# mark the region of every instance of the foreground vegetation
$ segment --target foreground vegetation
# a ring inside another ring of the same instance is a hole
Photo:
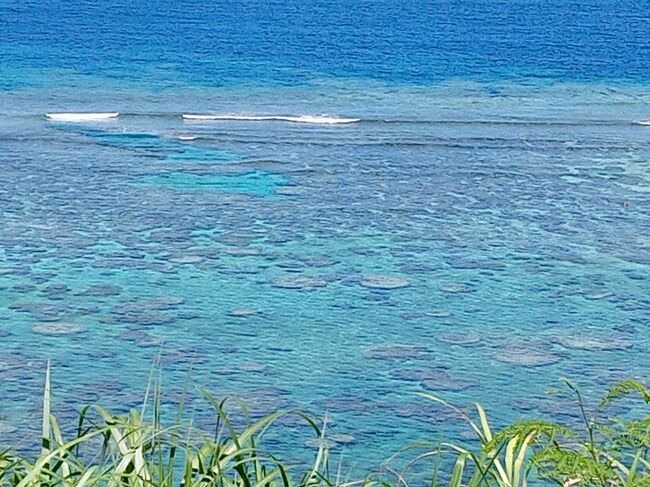
[[[263,450],[259,443],[270,425],[290,412],[278,411],[242,428],[235,427],[225,408],[226,401],[219,401],[202,391],[216,412],[217,426],[215,434],[208,436],[181,421],[181,413],[171,427],[163,425],[160,416],[160,395],[155,384],[145,398],[142,410],[125,415],[114,415],[101,406],[88,406],[81,410],[76,434],[66,439],[50,408],[50,380],[47,369],[43,405],[42,450],[35,458],[9,450],[0,452],[0,486],[46,486],[79,487],[86,486],[181,487],[200,486],[238,487],[393,486],[410,487],[410,472],[419,467],[427,473],[426,484],[432,487],[488,486],[521,487],[554,483],[564,486],[650,486],[650,415],[640,414],[644,408],[633,402],[636,413],[609,417],[605,413],[614,402],[630,403],[636,395],[646,406],[650,401],[650,394],[639,382],[627,381],[617,384],[609,390],[597,407],[591,413],[575,385],[566,383],[573,395],[582,424],[579,428],[538,420],[519,422],[493,433],[483,407],[476,403],[469,414],[435,396],[423,393],[422,401],[434,401],[452,409],[466,421],[475,435],[472,448],[442,441],[412,445],[399,452],[362,479],[342,479],[339,469],[331,468],[325,430],[309,416],[295,411],[322,441],[309,467],[289,467]]]

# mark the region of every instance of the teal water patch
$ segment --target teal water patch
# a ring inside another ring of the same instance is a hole
[[[237,156],[231,152],[217,148],[196,146],[188,142],[165,137],[155,133],[130,131],[126,132],[115,132],[92,129],[84,129],[79,132],[92,138],[93,142],[99,145],[115,148],[136,151],[151,156],[163,156],[164,160],[175,161],[210,162],[224,162],[236,160]]]
[[[149,133],[134,132],[126,133],[116,133],[96,131],[84,131],[83,133],[92,137],[96,143],[107,146],[126,149],[147,150],[165,150],[174,149],[176,144],[171,141],[166,140],[155,134]]]
[[[247,194],[258,196],[272,196],[276,194],[277,187],[288,185],[287,178],[279,174],[260,171],[238,174],[204,175],[179,172],[173,172],[162,175],[154,175],[142,177],[142,182],[147,185],[161,186],[184,190],[212,191]]]
[[[167,156],[167,160],[180,161],[214,162],[231,161],[236,159],[235,155],[228,151],[209,148],[191,146],[186,144],[176,144],[179,145],[184,145],[181,150],[173,153]]]

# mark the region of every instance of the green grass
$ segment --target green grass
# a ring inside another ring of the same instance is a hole
[[[12,450],[0,451],[0,486],[37,487],[132,486],[181,487],[200,486],[241,487],[389,486],[408,487],[422,484],[421,477],[411,485],[413,470],[428,472],[426,484],[431,487],[476,487],[480,486],[519,487],[554,484],[608,487],[650,486],[650,415],[645,414],[645,407],[634,402],[634,413],[612,418],[606,413],[614,402],[630,401],[633,394],[639,396],[646,407],[650,400],[650,393],[639,383],[632,381],[618,383],[608,391],[598,406],[590,414],[577,387],[567,381],[568,390],[574,395],[583,426],[576,429],[537,418],[512,424],[494,432],[483,408],[475,403],[470,414],[433,395],[421,394],[423,401],[434,401],[452,409],[464,418],[476,437],[469,447],[442,441],[419,442],[406,447],[377,467],[367,466],[367,477],[356,479],[342,478],[340,465],[332,467],[324,429],[308,415],[297,411],[278,411],[243,427],[236,427],[227,413],[226,400],[218,400],[205,391],[201,391],[214,411],[217,426],[213,434],[208,435],[182,419],[187,382],[176,419],[170,426],[162,423],[159,380],[154,372],[140,411],[117,416],[98,404],[81,409],[75,433],[66,438],[51,411],[50,371],[48,364],[43,398],[42,449],[33,456],[21,455]],[[297,414],[321,441],[308,466],[289,466],[260,447],[263,436],[274,423],[287,414]]]

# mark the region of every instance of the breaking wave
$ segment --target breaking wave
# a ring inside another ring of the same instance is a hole
[[[281,121],[297,123],[318,124],[347,124],[361,122],[359,118],[342,118],[325,115],[306,115],[294,116],[272,115],[248,116],[250,115],[219,115],[183,114],[182,118],[186,120],[209,121]]]
[[[47,119],[59,121],[77,122],[98,121],[116,118],[120,115],[118,112],[89,112],[85,113],[46,113],[45,116]]]

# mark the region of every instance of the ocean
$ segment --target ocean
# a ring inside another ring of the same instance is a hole
[[[278,408],[297,408],[333,418],[334,450],[353,472],[377,464],[404,445],[423,439],[467,438],[460,419],[417,395],[427,391],[462,407],[479,400],[497,426],[522,417],[575,419],[572,399],[554,393],[570,377],[592,398],[620,378],[647,379],[650,311],[650,125],[650,6],[647,1],[512,0],[149,1],[4,1],[0,12],[0,443],[24,445],[26,433],[38,436],[45,363],[51,359],[55,410],[65,424],[84,403],[99,401],[120,412],[141,403],[154,360],[160,357],[164,404],[174,409],[187,376],[219,397],[232,396],[247,400],[253,418]],[[310,432],[287,419],[269,437],[270,446],[299,461]],[[99,121],[47,119],[46,113],[119,113]],[[199,426],[208,426],[213,416],[194,391],[190,405]]]

